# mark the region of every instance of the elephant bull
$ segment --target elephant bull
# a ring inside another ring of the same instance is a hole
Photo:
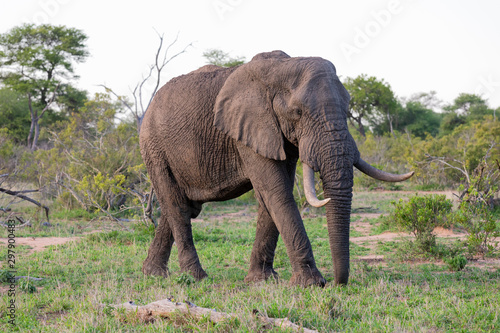
[[[144,274],[168,276],[167,265],[174,239],[177,245],[180,268],[199,280],[207,276],[200,263],[192,238],[191,219],[199,215],[203,202],[233,199],[253,188],[259,205],[256,236],[251,255],[249,272],[244,281],[260,281],[276,275],[272,265],[279,234],[284,241],[293,271],[290,283],[301,285],[324,285],[326,281],[317,269],[311,245],[293,196],[294,176],[298,158],[303,161],[305,192],[312,206],[326,205],[328,232],[334,267],[335,284],[347,284],[349,274],[349,234],[353,179],[353,166],[376,179],[393,182],[407,180],[413,173],[394,175],[378,170],[362,160],[347,125],[347,115],[350,96],[337,77],[334,65],[329,61],[319,58],[293,58],[281,51],[257,54],[249,63],[233,68],[206,66],[188,74],[173,79],[159,90],[147,111],[142,124],[140,135],[141,152],[161,208],[161,218],[142,269]],[[314,192],[314,172],[320,172],[326,200],[318,200]]]

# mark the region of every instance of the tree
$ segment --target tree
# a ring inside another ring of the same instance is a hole
[[[489,109],[486,103],[486,101],[479,96],[474,94],[461,93],[453,102],[453,103],[444,107],[444,110],[451,111],[456,113],[467,117],[469,116],[480,115],[482,116],[489,113]]]
[[[222,67],[233,67],[241,65],[245,62],[245,57],[237,56],[239,57],[232,57],[227,53],[221,50],[217,49],[209,49],[202,54],[206,59],[208,64],[210,64]]]
[[[393,133],[393,129],[394,117],[398,110],[398,103],[389,84],[374,77],[368,77],[364,74],[354,78],[347,78],[344,84],[351,96],[348,116],[351,123],[359,132],[362,136],[366,136],[365,125],[373,127],[379,125],[385,121],[388,123],[390,132]]]
[[[398,123],[396,128],[401,131],[406,130],[418,137],[424,139],[429,134],[433,136],[437,135],[439,131],[441,120],[441,115],[425,107],[421,102],[414,101],[407,102],[398,118]]]
[[[496,117],[495,110],[489,108],[486,101],[480,96],[473,94],[462,93],[450,104],[445,106],[443,109],[445,111],[442,122],[440,132],[441,135],[448,135],[456,128],[461,125],[469,123],[473,121],[481,120],[488,116]]]
[[[436,139],[425,142],[424,150],[426,151],[427,163],[440,164],[447,175],[447,179],[456,183],[463,183],[467,190],[474,181],[474,174],[479,168],[486,181],[483,182],[487,193],[493,184],[498,187],[500,179],[499,167],[500,155],[500,124],[489,115],[480,121],[476,120],[466,124],[458,126],[449,134]]]
[[[39,127],[40,121],[44,115],[49,110],[64,87],[69,91],[69,81],[77,77],[74,73],[74,64],[85,61],[88,52],[84,43],[87,37],[83,32],[77,29],[61,26],[24,24],[0,35],[0,65],[2,69],[0,73],[0,78],[5,86],[9,87],[27,97],[31,123],[28,139],[28,145],[32,150],[36,149],[40,131]]]

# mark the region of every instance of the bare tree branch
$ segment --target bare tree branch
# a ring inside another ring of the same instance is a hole
[[[104,84],[100,84],[106,91],[116,97],[122,104],[126,108],[134,115],[137,123],[137,131],[140,132],[140,125],[147,109],[148,108],[161,84],[161,76],[162,72],[167,65],[176,58],[187,51],[188,48],[192,46],[192,43],[188,44],[180,51],[170,56],[170,50],[178,41],[179,33],[176,37],[164,50],[164,35],[157,33],[160,40],[158,48],[155,54],[154,63],[149,66],[149,70],[147,74],[143,76],[141,81],[137,83],[133,90],[131,90],[131,95],[133,103],[128,102],[126,99],[119,95],[111,88]],[[144,95],[143,97],[145,84],[150,81],[154,76],[156,81],[155,81],[153,90],[147,99]],[[148,104],[144,104],[146,100]]]
[[[467,179],[467,183],[470,183],[470,176],[462,161],[457,161],[459,160],[451,159],[455,162],[459,163],[464,168],[462,169],[447,162],[446,162],[444,157],[440,157],[432,156],[428,154],[424,154],[429,160],[431,162],[438,162],[443,164],[462,173],[466,178]]]
[[[33,199],[21,194],[19,191],[13,191],[2,188],[0,188],[0,192],[13,196],[14,196],[32,203],[44,209],[47,220],[48,223],[49,221],[49,209],[48,207]]]

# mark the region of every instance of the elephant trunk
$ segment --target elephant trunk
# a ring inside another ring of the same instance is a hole
[[[334,175],[330,175],[330,172],[326,171],[320,172],[323,183],[324,195],[331,199],[326,205],[326,210],[327,226],[330,246],[334,269],[334,276],[335,284],[347,284],[349,276],[350,262],[349,243],[350,221],[352,195],[352,166],[350,170],[333,170]],[[343,174],[346,179],[338,181],[338,177]],[[351,174],[351,176],[345,174],[346,173]]]

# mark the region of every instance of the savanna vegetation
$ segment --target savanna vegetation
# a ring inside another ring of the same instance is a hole
[[[170,264],[172,278],[144,277],[140,270],[155,229],[146,209],[151,197],[153,221],[159,214],[138,146],[138,131],[150,97],[141,90],[148,79],[157,82],[154,94],[170,61],[188,50],[187,46],[175,54],[163,47],[163,35],[149,72],[130,96],[118,96],[110,86],[94,96],[78,88],[74,64],[85,61],[89,54],[84,31],[62,26],[22,25],[0,35],[0,222],[5,226],[8,220],[16,222],[16,276],[42,277],[42,281],[21,277],[16,284],[16,326],[11,325],[7,314],[9,279],[7,243],[2,244],[0,329],[26,332],[203,331],[281,331],[278,327],[264,327],[252,313],[279,318],[288,317],[292,322],[317,331],[464,331],[500,331],[500,268],[498,238],[500,234],[500,134],[499,107],[494,108],[479,95],[462,93],[449,103],[439,101],[434,91],[403,98],[395,95],[387,81],[366,75],[345,79],[343,83],[351,95],[350,130],[364,159],[386,171],[400,173],[415,170],[415,176],[405,183],[380,183],[356,172],[351,233],[351,280],[346,287],[300,288],[286,285],[292,273],[283,243],[279,242],[275,264],[282,280],[250,285],[244,283],[255,231],[256,203],[251,192],[229,202],[205,204],[201,215],[192,222],[196,247],[209,277],[199,283],[179,271],[174,247]],[[216,323],[179,314],[145,323],[124,311],[116,311],[110,306],[133,300],[137,305],[168,298],[236,315],[237,319]],[[317,263],[329,282],[333,277],[323,209],[308,208],[302,193],[301,177],[297,177],[296,200],[302,211]],[[222,66],[238,66],[246,59],[231,56],[221,50],[206,50],[206,62]],[[74,241],[37,251],[22,239],[77,236]],[[441,237],[440,229],[450,230],[455,237]],[[386,238],[379,236],[398,232],[405,237]],[[7,228],[0,228],[2,240],[7,238]],[[303,172],[300,163],[296,174]]]

